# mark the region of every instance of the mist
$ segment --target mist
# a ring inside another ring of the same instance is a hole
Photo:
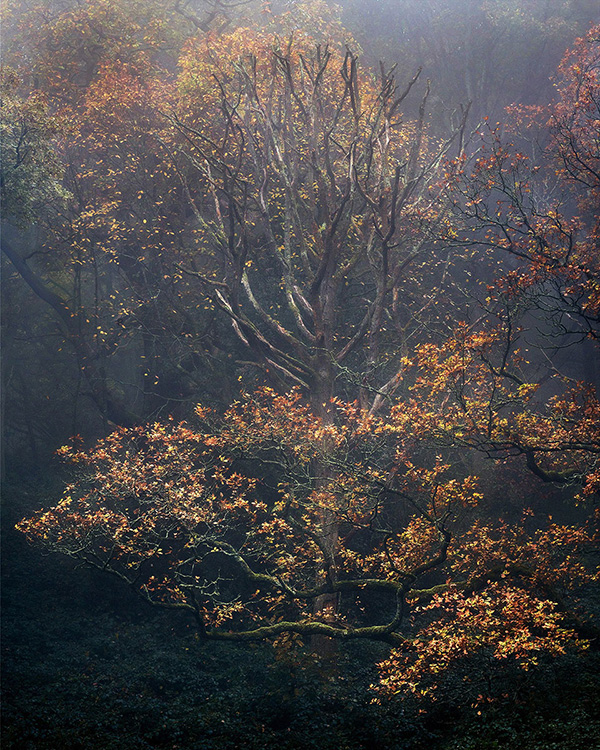
[[[363,0],[276,2],[95,0],[34,3],[16,0],[4,9],[2,67],[2,394],[4,730],[5,747],[32,748],[484,748],[590,748],[598,738],[598,504],[599,392],[600,18],[595,0]]]

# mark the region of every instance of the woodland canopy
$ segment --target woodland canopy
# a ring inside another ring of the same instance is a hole
[[[600,312],[600,31],[585,3],[470,2],[462,15],[458,3],[428,3],[427,19],[407,2],[389,16],[403,31],[397,40],[370,31],[355,2],[338,8],[317,0],[287,5],[88,0],[80,3],[7,3],[2,91],[5,457],[18,470],[45,467],[54,450],[73,468],[62,495],[24,512],[16,527],[32,542],[110,574],[154,607],[183,611],[203,641],[272,642],[280,654],[308,651],[335,661],[335,644],[365,639],[382,645],[370,694],[376,702],[412,697],[432,705],[460,685],[464,706],[493,702],[489,674],[528,674],[557,659],[580,658],[597,648],[598,517],[600,422],[597,361]],[[518,70],[532,49],[548,67],[538,87]]]

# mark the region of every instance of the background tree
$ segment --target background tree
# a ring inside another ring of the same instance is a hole
[[[443,143],[429,139],[424,115],[426,92],[418,120],[403,122],[400,106],[419,76],[402,90],[382,68],[379,81],[361,68],[352,52],[340,53],[332,46],[318,47],[300,35],[286,41],[241,30],[231,37],[204,40],[185,49],[179,83],[185,105],[173,121],[182,139],[177,151],[182,177],[195,213],[200,243],[192,262],[209,265],[207,269],[183,265],[182,272],[196,276],[217,304],[230,316],[237,334],[253,355],[253,363],[279,382],[303,386],[316,413],[324,413],[344,378],[351,393],[360,388],[362,403],[377,409],[399,383],[398,363],[411,338],[422,335],[424,319],[439,297],[447,254],[436,251],[435,241],[444,222],[447,188],[440,165],[454,143],[460,148],[459,130]],[[238,47],[243,35],[249,55],[242,59],[228,52]],[[419,286],[426,276],[430,294],[424,300]]]
[[[8,55],[19,71],[10,74],[4,99],[7,126],[15,132],[4,131],[11,151],[22,137],[21,152],[3,175],[4,221],[36,222],[36,231],[24,236],[20,229],[5,225],[3,248],[24,281],[58,319],[86,387],[73,389],[89,396],[104,419],[129,425],[169,403],[172,409],[189,398],[197,371],[210,372],[216,357],[206,357],[206,341],[213,326],[210,318],[198,323],[178,309],[165,277],[173,278],[173,266],[165,267],[165,255],[176,252],[172,242],[185,220],[185,213],[174,207],[177,197],[157,135],[164,120],[157,108],[185,32],[195,28],[178,4],[161,7],[138,3],[90,2],[80,5],[63,4],[45,8],[13,8],[14,47],[7,38]],[[205,391],[211,379],[200,376]],[[25,122],[23,134],[17,132],[20,121]],[[197,300],[188,306],[202,309]],[[36,92],[27,97],[27,86]],[[27,162],[22,161],[27,144]]]
[[[504,120],[503,109],[513,103],[544,105],[553,95],[547,72],[555,70],[565,50],[576,36],[585,33],[597,20],[597,7],[588,0],[569,2],[546,0],[522,3],[517,0],[428,0],[417,4],[406,1],[369,3],[343,0],[344,20],[349,28],[358,30],[359,41],[368,40],[365,46],[368,54],[404,66],[408,60],[423,67],[424,75],[431,77],[433,87],[430,102],[435,122],[447,126],[458,103],[471,102],[470,126],[475,127],[485,116],[494,122]]]
[[[598,113],[598,27],[593,27],[563,59],[556,82],[557,101],[545,108],[512,108],[513,122],[507,134],[499,126],[489,130],[472,170],[464,170],[465,178],[458,183],[457,206],[472,232],[465,240],[486,249],[489,264],[504,266],[495,294],[489,295],[485,307],[506,329],[507,353],[519,338],[523,355],[531,359],[534,372],[529,378],[539,383],[558,373],[596,385],[597,377],[598,300],[597,295],[598,259],[597,248],[598,154],[597,123]],[[525,132],[538,133],[531,156],[525,154],[532,144],[527,142]],[[520,324],[528,329],[525,335],[516,332]]]

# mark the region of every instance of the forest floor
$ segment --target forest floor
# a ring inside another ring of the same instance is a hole
[[[55,482],[6,482],[3,492],[3,629],[2,647],[3,720],[2,743],[4,750],[276,750],[421,750],[592,750],[600,747],[600,661],[597,650],[557,662],[515,683],[513,691],[488,706],[459,707],[456,698],[436,705],[424,705],[409,699],[375,704],[369,687],[376,679],[375,663],[385,654],[378,645],[341,650],[336,668],[319,663],[310,653],[276,654],[268,645],[252,647],[199,642],[188,618],[157,611],[134,599],[120,584],[93,571],[77,568],[72,561],[43,555],[14,530],[14,523],[56,494]]]

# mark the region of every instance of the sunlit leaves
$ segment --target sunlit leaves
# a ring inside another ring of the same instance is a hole
[[[452,666],[477,656],[484,656],[492,660],[511,660],[525,670],[536,664],[541,654],[561,655],[573,639],[572,633],[562,626],[561,618],[554,603],[531,596],[506,582],[490,584],[484,592],[468,595],[452,589],[445,593],[434,596],[432,601],[420,611],[430,615],[431,621],[416,635],[413,653],[394,653],[380,665],[382,676],[379,692],[385,695],[407,690],[418,694],[435,696],[447,670]]]
[[[434,695],[446,671],[482,654],[496,661],[511,659],[525,668],[534,664],[540,654],[557,655],[579,639],[559,613],[557,603],[566,592],[572,595],[596,579],[592,556],[597,541],[591,526],[558,524],[548,520],[531,531],[531,515],[526,513],[520,526],[472,520],[466,527],[457,521],[482,500],[475,477],[459,475],[439,456],[427,456],[412,430],[423,430],[415,405],[400,405],[388,417],[373,417],[354,404],[335,399],[332,420],[315,416],[297,391],[284,396],[266,388],[243,396],[220,419],[204,406],[197,409],[198,424],[154,423],[144,428],[118,429],[90,450],[66,446],[59,452],[76,466],[79,475],[56,506],[21,521],[18,528],[43,547],[77,558],[122,578],[153,604],[186,608],[195,614],[205,635],[252,638],[255,632],[269,637],[323,626],[332,637],[374,637],[404,645],[381,664],[381,694],[410,690]],[[314,599],[326,592],[337,592],[340,602],[334,614],[313,608]],[[387,615],[389,624],[364,625],[365,619],[379,623]],[[326,546],[334,528],[335,547]]]

